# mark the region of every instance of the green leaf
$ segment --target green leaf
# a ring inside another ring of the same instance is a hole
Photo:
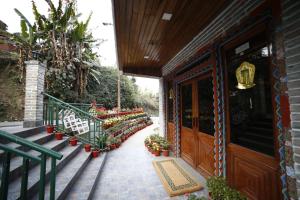
[[[29,36],[29,35],[27,31],[28,31],[26,22],[24,22],[26,21],[22,19],[20,22],[21,28],[21,36],[24,38],[28,38]]]
[[[43,19],[41,16],[41,15],[38,11],[36,5],[34,1],[32,1],[32,5],[33,13],[35,17],[36,23],[38,24],[39,30],[44,30],[44,26]]]
[[[14,9],[16,13],[20,16],[22,20],[24,20],[29,27],[32,28],[32,26],[30,22],[28,20],[19,10],[15,8],[16,9]]]

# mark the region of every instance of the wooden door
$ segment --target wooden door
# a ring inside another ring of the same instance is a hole
[[[181,154],[182,158],[192,165],[195,168],[204,176],[207,177],[213,175],[214,169],[214,136],[214,121],[213,92],[212,77],[210,72],[209,74],[203,75],[188,82],[184,83],[181,87],[181,98],[182,96],[181,104],[182,112],[181,129]]]
[[[175,150],[175,133],[174,116],[173,107],[174,109],[174,97],[173,82],[169,81],[167,84],[167,89],[168,93],[167,100],[167,104],[166,108],[167,114],[167,140],[169,141],[170,145],[170,150],[174,152]]]
[[[276,146],[277,142],[276,119],[274,116],[274,100],[272,75],[270,62],[271,54],[270,46],[267,41],[267,35],[263,32],[243,40],[239,40],[230,44],[230,46],[225,48],[224,57],[226,61],[225,79],[226,89],[226,122],[227,142],[226,146],[227,156],[227,176],[229,184],[245,194],[250,200],[275,200],[280,199],[279,178],[279,166]],[[246,89],[238,89],[237,84],[236,71],[243,61],[247,61],[255,66],[254,86]]]
[[[194,103],[194,91],[193,93],[194,87],[194,83],[191,81],[188,82],[181,85],[181,135],[180,139],[181,153],[181,157],[192,166],[195,166],[195,143],[196,145],[194,130],[194,121],[195,109],[193,105]]]
[[[213,105],[214,101],[213,96],[213,79],[210,73],[209,75],[203,76],[196,80],[196,112],[196,124],[195,130],[196,128],[197,144],[197,168],[205,178],[213,175],[214,171],[214,128],[214,109]]]

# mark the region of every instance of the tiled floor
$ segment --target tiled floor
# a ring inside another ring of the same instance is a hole
[[[158,200],[177,199],[175,200],[187,199],[184,195],[170,198],[161,183],[160,180],[155,171],[152,164],[153,159],[163,159],[163,157],[156,158],[153,156],[145,149],[143,141],[146,136],[153,133],[157,125],[155,124],[137,133],[128,139],[120,148],[109,153],[108,158],[106,162],[93,197],[96,200],[100,199],[109,200]],[[187,164],[182,159],[178,159],[179,163],[192,175],[204,185],[205,185],[205,179],[200,174],[196,172]],[[206,188],[196,193],[199,195],[207,195]]]

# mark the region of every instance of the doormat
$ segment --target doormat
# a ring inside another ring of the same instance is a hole
[[[163,185],[168,193],[170,197],[180,195],[187,193],[191,193],[199,190],[203,188],[203,186],[192,178],[184,169],[182,169],[174,159],[166,159],[168,160],[153,161],[153,164],[156,171]]]

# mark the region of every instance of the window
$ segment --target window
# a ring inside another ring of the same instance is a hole
[[[261,34],[249,40],[249,48],[243,52],[237,52],[233,49],[227,52],[226,56],[227,64],[228,92],[229,106],[229,116],[230,126],[231,142],[250,149],[270,155],[274,155],[273,121],[272,94],[270,66],[269,59],[270,61],[270,50],[268,45],[267,45],[265,36]],[[254,85],[253,87],[246,89],[238,89],[237,86],[236,70],[244,60],[255,66]]]
[[[192,84],[186,84],[188,85],[183,85],[181,89],[182,89],[182,109],[182,125],[185,127],[189,128],[193,128],[192,119],[193,115],[192,114]]]
[[[205,133],[210,135],[214,135],[214,112],[213,101],[214,103],[213,96],[213,86],[212,82],[213,80],[211,76],[206,78],[205,78],[198,81],[198,97],[199,119],[198,117],[199,123],[199,132]]]
[[[173,102],[175,97],[174,96],[174,91],[172,86],[172,82],[169,82],[168,85],[168,89],[167,93],[168,91],[167,98],[167,106],[168,118],[168,122],[173,122]]]

